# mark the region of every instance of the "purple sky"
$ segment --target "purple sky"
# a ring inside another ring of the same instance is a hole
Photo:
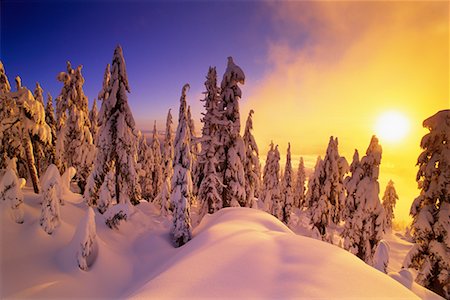
[[[128,96],[137,124],[142,129],[158,119],[158,127],[162,127],[168,109],[172,108],[177,111],[181,87],[186,81],[192,85],[188,100],[199,118],[201,107],[199,99],[204,88],[203,84],[209,65],[217,66],[219,83],[226,66],[227,56],[233,56],[236,63],[242,67],[247,77],[246,87],[259,80],[264,74],[268,43],[279,37],[269,7],[261,2],[245,1],[82,1],[19,1],[1,0],[1,58],[12,86],[15,75],[21,76],[23,85],[34,91],[36,81],[56,99],[63,85],[56,80],[56,74],[65,70],[67,59],[75,66],[82,64],[85,81],[84,90],[91,104],[100,89],[106,64],[110,63],[115,46],[120,43],[123,47],[132,93]]]

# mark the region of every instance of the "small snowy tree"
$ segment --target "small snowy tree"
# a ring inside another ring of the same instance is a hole
[[[385,229],[392,229],[392,222],[394,218],[394,210],[398,196],[395,189],[393,180],[390,180],[387,185],[382,199],[383,201],[383,205],[385,213]]]
[[[240,120],[239,105],[238,101],[243,95],[237,83],[244,84],[245,76],[241,68],[234,63],[232,57],[228,57],[228,64],[221,83],[220,106],[220,110],[223,112],[222,117],[222,123],[227,125],[221,127],[220,138],[220,143],[223,147],[223,157],[218,159],[221,166],[219,169],[223,172],[223,183],[225,187],[222,191],[222,199],[224,207],[237,206],[246,206],[245,179],[244,169],[245,155],[244,143],[240,134]]]
[[[253,127],[253,123],[252,116],[254,112],[253,110],[250,110],[246,123],[246,125],[243,137],[245,148],[245,152],[246,156],[244,168],[245,172],[245,178],[246,204],[247,207],[254,207],[254,198],[258,196],[260,188],[261,182],[261,167],[259,159],[259,153],[257,144],[255,139],[252,133]]]
[[[378,142],[377,138],[373,136],[365,155],[360,162],[356,151],[350,169],[352,173],[346,180],[347,197],[346,202],[346,207],[347,211],[344,215],[348,217],[346,217],[344,229],[342,234],[344,239],[344,248],[357,256],[369,264],[373,264],[373,259],[376,248],[383,235],[384,223],[384,211],[379,198],[379,185],[378,181],[379,167],[381,161],[382,149]]]
[[[295,181],[294,192],[294,207],[300,208],[301,209],[305,207],[306,187],[305,185],[306,181],[306,176],[304,164],[303,157],[300,157],[299,164],[297,172],[297,176]]]
[[[386,240],[381,240],[378,244],[375,251],[373,261],[373,267],[382,272],[387,273],[387,267],[389,263],[389,255],[390,249],[389,245]]]
[[[410,213],[413,218],[412,227],[412,233],[416,243],[405,260],[404,266],[418,270],[416,282],[450,300],[450,236],[449,232],[450,224],[450,110],[442,110],[425,120],[422,125],[430,131],[422,138],[421,145],[423,152],[419,155],[417,164],[419,168],[416,179],[421,190],[419,195],[412,204]]]
[[[91,133],[93,140],[93,144],[96,145],[97,143],[97,137],[99,128],[98,125],[98,117],[97,102],[95,98],[94,97],[93,105],[91,110],[89,113],[89,118],[91,125]]]
[[[140,199],[141,191],[138,180],[137,167],[137,139],[138,133],[135,127],[135,122],[128,103],[127,94],[130,90],[126,71],[126,67],[121,46],[117,46],[114,52],[112,66],[111,79],[104,93],[108,97],[103,100],[99,116],[99,121],[100,131],[98,137],[98,151],[93,170],[88,179],[87,189],[84,194],[86,201],[92,206],[96,206],[98,201],[99,194],[99,190],[104,181],[106,176],[114,166],[115,195],[118,203],[127,203],[138,204]]]
[[[116,203],[117,203],[115,186],[114,177],[115,177],[113,172],[114,170],[114,162],[110,170],[105,177],[105,179],[100,188],[99,195],[98,203],[97,207],[98,211],[102,214],[106,212],[107,211],[109,207]]]
[[[13,219],[16,223],[22,224],[24,222],[23,199],[23,194],[21,189],[26,182],[20,180],[17,176],[16,172],[12,167],[8,167],[2,177],[0,181],[0,200],[7,201],[9,206],[11,210],[11,215]]]
[[[58,197],[57,189],[58,183],[58,178],[55,176],[50,176],[43,184],[43,201],[41,205],[41,209],[40,224],[44,231],[49,234],[52,234],[56,227],[60,226],[60,201]]]
[[[139,165],[139,169],[138,173],[139,177],[139,183],[141,188],[141,192],[142,198],[148,201],[153,200],[153,181],[152,177],[153,161],[153,155],[152,150],[147,144],[145,136],[139,131],[138,134],[138,146],[137,161]]]
[[[161,201],[160,196],[161,190],[163,183],[163,177],[162,158],[160,144],[157,133],[156,124],[155,120],[153,131],[152,141],[151,148],[153,157],[152,166],[152,171],[151,175],[153,187],[152,190],[153,190],[152,201],[159,206],[161,205]]]
[[[93,263],[93,257],[96,251],[96,234],[95,213],[92,207],[88,207],[88,209],[85,216],[78,225],[76,233],[76,242],[78,242],[77,258],[77,262],[80,269],[86,272]]]
[[[190,206],[192,195],[192,186],[191,171],[192,163],[191,158],[190,137],[187,113],[186,94],[189,85],[185,84],[182,89],[182,94],[180,100],[179,118],[175,141],[175,155],[173,164],[174,168],[174,173],[172,181],[171,203],[174,205],[173,224],[171,231],[172,239],[175,247],[180,247],[189,241],[192,236],[191,229]]]
[[[294,201],[293,198],[293,187],[292,170],[291,157],[290,142],[288,146],[286,158],[286,164],[285,169],[282,180],[281,189],[282,187],[281,197],[281,201],[283,208],[283,216],[282,220],[285,224],[289,224]]]
[[[277,147],[275,150],[273,142],[271,142],[263,172],[263,180],[262,189],[260,193],[260,199],[266,212],[272,213],[274,209],[281,213],[280,208],[274,208],[274,203],[280,201],[280,189],[279,176],[280,172],[279,159],[279,152],[277,157],[276,151],[278,152]]]
[[[173,144],[174,142],[174,138],[172,130],[172,123],[173,125],[172,117],[170,109],[169,109],[166,120],[166,129],[163,150],[162,156],[163,162],[162,161],[163,169],[163,183],[161,191],[161,215],[167,215],[171,207],[170,198],[172,187],[171,189],[171,184],[173,173],[173,168],[174,148]]]

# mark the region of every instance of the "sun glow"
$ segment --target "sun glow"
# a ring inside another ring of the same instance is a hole
[[[383,140],[387,142],[398,142],[405,138],[408,133],[409,129],[409,122],[407,118],[403,114],[396,112],[390,111],[392,112],[387,112],[381,115],[378,119],[376,125],[375,130],[378,136]]]

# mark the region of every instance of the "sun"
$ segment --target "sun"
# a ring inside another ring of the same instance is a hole
[[[383,140],[389,142],[393,143],[398,142],[405,138],[408,133],[409,129],[409,120],[401,113],[393,111],[389,111],[384,113],[378,118],[375,129],[377,136]]]

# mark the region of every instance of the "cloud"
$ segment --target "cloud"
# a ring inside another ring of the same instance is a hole
[[[294,153],[311,157],[323,155],[330,135],[339,136],[341,153],[350,161],[355,147],[364,153],[374,130],[377,117],[385,111],[394,110],[405,114],[413,124],[409,136],[399,144],[395,145],[381,142],[384,150],[381,179],[381,191],[388,179],[388,174],[403,182],[398,187],[400,198],[404,198],[403,215],[417,193],[415,181],[415,165],[419,151],[419,142],[425,131],[421,128],[422,120],[438,111],[449,107],[449,4],[445,2],[326,2],[302,2],[268,2],[268,10],[272,11],[272,22],[276,34],[268,43],[267,65],[269,70],[257,85],[252,87],[248,100],[243,103],[243,114],[251,108],[255,110],[254,120],[255,134],[263,154],[272,140],[280,145],[280,149],[284,151],[290,140]],[[396,166],[383,173],[383,162],[388,166]]]

